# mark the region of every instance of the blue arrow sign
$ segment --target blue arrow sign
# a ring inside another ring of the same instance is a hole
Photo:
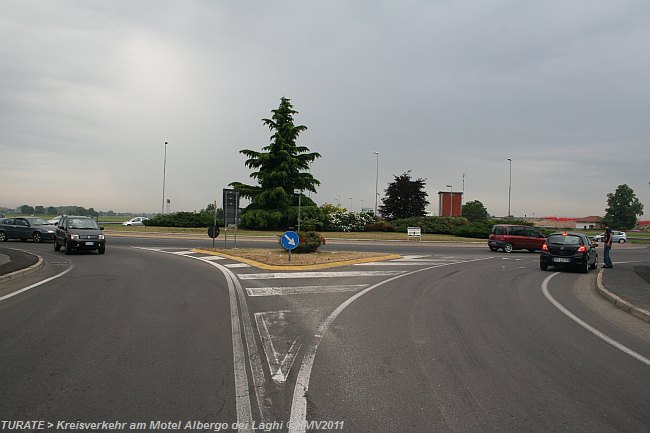
[[[292,250],[296,248],[298,246],[299,242],[299,237],[297,233],[293,231],[287,231],[282,235],[281,239],[281,243],[284,248],[288,250]]]

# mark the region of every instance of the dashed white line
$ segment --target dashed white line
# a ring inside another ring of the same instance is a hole
[[[306,294],[329,293],[356,291],[364,288],[368,286],[367,284],[361,284],[359,285],[348,285],[316,286],[279,287],[246,288],[248,296],[281,296]]]
[[[245,274],[237,274],[238,278],[242,280],[260,280],[271,279],[322,278],[353,277],[391,276],[398,275],[404,273],[403,271],[342,271],[340,272],[287,272],[267,273]]]

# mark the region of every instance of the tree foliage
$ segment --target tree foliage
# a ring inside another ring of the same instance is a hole
[[[638,216],[643,215],[643,205],[636,196],[633,190],[628,185],[624,184],[618,186],[615,192],[607,194],[607,203],[606,214],[604,219],[611,227],[623,230],[627,230],[632,229],[636,225]]]
[[[297,197],[294,193],[294,189],[316,192],[316,186],[321,183],[309,173],[309,164],[319,157],[319,153],[309,151],[307,147],[297,145],[296,142],[300,134],[308,128],[303,125],[295,125],[293,117],[298,113],[293,107],[289,99],[283,97],[277,110],[272,110],[273,115],[271,119],[262,119],[263,123],[273,132],[270,138],[270,144],[264,147],[261,152],[247,149],[239,151],[248,157],[245,163],[247,167],[255,170],[250,176],[258,181],[258,185],[248,185],[238,182],[229,184],[239,191],[242,197],[249,198],[251,202],[250,209],[278,210],[284,211],[292,205],[297,205]],[[303,204],[313,204],[307,202],[308,198],[303,195],[302,200]]]
[[[489,216],[488,212],[484,205],[479,200],[475,200],[465,203],[462,207],[462,216],[466,218],[471,222],[482,222],[487,220]]]
[[[394,176],[394,181],[390,183],[385,191],[385,196],[382,200],[382,206],[380,206],[379,211],[382,217],[389,220],[422,216],[426,215],[425,208],[429,203],[426,199],[428,195],[425,190],[426,180],[421,178],[414,180],[411,177],[411,172],[410,170],[399,176]]]

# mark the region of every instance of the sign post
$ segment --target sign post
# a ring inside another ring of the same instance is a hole
[[[297,233],[293,231],[288,231],[282,234],[281,240],[281,244],[288,252],[289,261],[291,261],[291,251],[296,248],[299,244],[299,237]]]

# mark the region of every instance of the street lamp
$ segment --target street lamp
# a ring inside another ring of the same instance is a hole
[[[297,231],[300,232],[301,224],[301,200],[302,190],[298,189],[294,189],[294,194],[298,194],[298,199],[299,197],[298,203],[299,201],[298,212],[298,227]]]
[[[166,167],[166,159],[167,147],[168,143],[166,140],[164,143],[164,154],[163,175],[162,196],[162,206],[161,213],[165,213],[164,209],[165,207],[165,187]]]
[[[510,218],[511,214],[511,193],[512,173],[512,159],[510,158],[506,158],[509,162],[509,183],[508,204],[508,213],[507,217]]]
[[[378,196],[378,168],[379,152],[373,152],[376,156],[376,182],[375,197],[375,201],[374,216],[377,216]]]
[[[453,189],[452,185],[446,185],[446,187],[450,188],[450,215],[448,216],[452,217],[453,201]]]

